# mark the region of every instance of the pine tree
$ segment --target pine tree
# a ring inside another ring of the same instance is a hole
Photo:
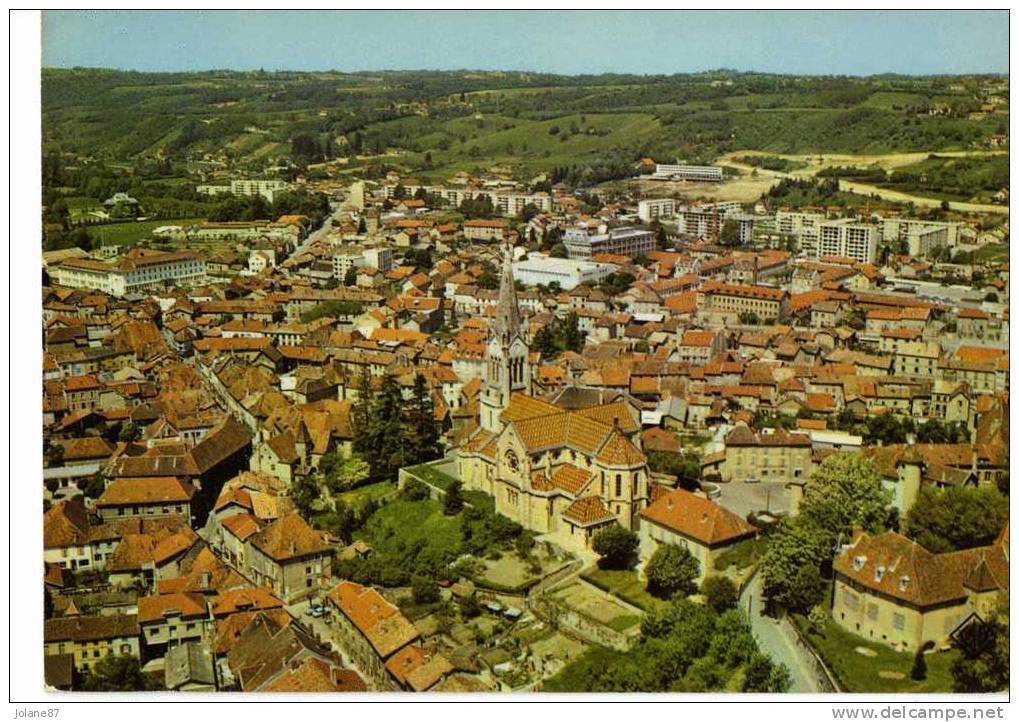
[[[406,436],[408,440],[409,451],[418,463],[437,458],[440,453],[438,437],[439,433],[435,418],[434,404],[432,400],[430,391],[424,378],[420,373],[415,376],[411,401],[408,408]]]

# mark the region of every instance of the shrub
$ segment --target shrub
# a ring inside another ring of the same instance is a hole
[[[924,652],[922,647],[916,652],[910,674],[910,678],[916,681],[922,681],[926,679],[927,673],[927,666]]]
[[[413,575],[411,579],[411,587],[413,596],[415,603],[422,604],[437,602],[439,598],[439,590],[438,586],[434,580],[428,577],[421,575]]]
[[[430,498],[430,491],[427,485],[417,479],[411,479],[400,492],[401,499],[408,501],[422,501]]]
[[[705,597],[706,603],[716,611],[720,613],[736,607],[738,600],[738,591],[735,584],[729,577],[718,575],[713,575],[705,578],[701,586],[701,592]]]
[[[601,568],[616,569],[624,569],[631,568],[636,560],[636,553],[639,543],[636,533],[624,528],[618,524],[612,524],[598,531],[594,536],[592,543],[592,549],[601,557],[598,563]]]
[[[667,599],[679,594],[688,595],[696,592],[696,579],[700,572],[699,563],[687,549],[673,544],[661,544],[648,562],[645,570],[648,581],[647,590],[655,596]]]

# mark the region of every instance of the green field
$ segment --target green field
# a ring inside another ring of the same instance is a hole
[[[636,571],[628,570],[611,570],[596,568],[582,573],[582,578],[598,587],[643,610],[649,611],[664,603],[647,592],[644,584],[639,578]]]
[[[443,490],[447,490],[451,484],[455,482],[455,478],[441,471],[431,464],[421,464],[421,465],[406,468],[407,472]]]
[[[162,226],[175,225],[186,225],[200,223],[206,220],[201,218],[186,218],[184,219],[165,219],[142,221],[134,221],[119,223],[97,225],[89,227],[88,231],[96,244],[115,245],[132,245],[151,236],[153,230]]]
[[[818,635],[806,632],[807,622],[801,617],[795,616],[793,621],[814,647],[834,674],[845,692],[898,693],[945,693],[951,691],[952,679],[950,672],[951,663],[959,656],[957,651],[931,653],[926,655],[927,675],[924,681],[915,681],[908,677],[913,664],[914,654],[907,652],[897,652],[886,646],[872,642],[847,632],[830,620]],[[855,650],[862,647],[872,650],[873,656],[862,655]],[[890,675],[901,675],[901,679],[890,678]]]

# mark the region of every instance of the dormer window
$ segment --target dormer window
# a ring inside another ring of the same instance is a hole
[[[875,570],[874,578],[875,582],[880,582],[883,578],[885,571],[885,566],[878,566]]]
[[[853,560],[853,569],[856,571],[861,571],[866,563],[866,557],[862,555],[857,555]]]
[[[910,581],[910,577],[907,575],[902,575],[899,580],[899,590],[904,592],[908,588]]]

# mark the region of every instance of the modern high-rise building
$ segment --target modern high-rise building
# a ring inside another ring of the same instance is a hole
[[[822,222],[819,226],[816,257],[837,256],[851,258],[861,263],[872,263],[877,259],[878,251],[882,238],[880,226],[861,223],[853,219],[842,219]]]

